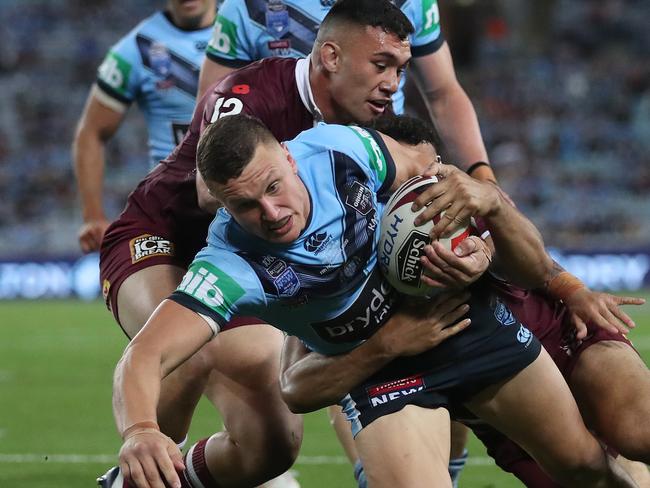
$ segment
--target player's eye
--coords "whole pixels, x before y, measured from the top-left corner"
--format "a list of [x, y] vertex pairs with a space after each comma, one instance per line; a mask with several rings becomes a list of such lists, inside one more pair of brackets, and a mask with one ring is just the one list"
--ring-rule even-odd
[[280, 186], [278, 181], [274, 181], [269, 185], [267, 189], [267, 193], [272, 194], [277, 193], [275, 192], [279, 191]]
[[375, 65], [378, 71], [378, 72], [382, 72], [386, 70], [387, 67], [386, 64], [378, 62], [374, 62], [373, 64]]

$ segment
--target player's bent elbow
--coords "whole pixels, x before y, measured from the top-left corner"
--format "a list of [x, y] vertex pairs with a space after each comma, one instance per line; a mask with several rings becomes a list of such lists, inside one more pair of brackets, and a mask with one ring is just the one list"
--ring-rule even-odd
[[296, 384], [286, 377], [286, 373], [281, 376], [280, 385], [281, 395], [283, 400], [291, 412], [295, 414], [303, 414], [312, 412], [321, 408], [321, 405], [317, 405], [312, 401], [305, 401], [309, 396], [298, 388]]

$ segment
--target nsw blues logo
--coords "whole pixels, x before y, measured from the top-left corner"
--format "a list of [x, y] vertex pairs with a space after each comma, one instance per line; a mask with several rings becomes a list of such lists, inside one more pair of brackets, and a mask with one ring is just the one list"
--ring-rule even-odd
[[288, 33], [290, 20], [289, 13], [287, 7], [282, 0], [269, 0], [267, 6], [265, 17], [267, 31], [273, 36], [279, 39], [287, 33]]
[[172, 61], [169, 52], [164, 44], [155, 42], [150, 45], [149, 58], [151, 68], [159, 77], [165, 78], [170, 74], [172, 66]]
[[513, 314], [507, 306], [499, 300], [497, 298], [496, 306], [494, 312], [495, 317], [501, 324], [505, 326], [509, 326], [515, 324], [517, 321]]
[[300, 281], [298, 277], [291, 267], [287, 267], [273, 282], [280, 297], [294, 297], [300, 289]]

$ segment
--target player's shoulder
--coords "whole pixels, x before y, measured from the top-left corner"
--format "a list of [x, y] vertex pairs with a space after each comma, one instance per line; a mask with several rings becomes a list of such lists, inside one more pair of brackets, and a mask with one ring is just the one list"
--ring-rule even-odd
[[288, 58], [270, 57], [254, 62], [244, 67], [233, 72], [223, 80], [226, 84], [246, 79], [253, 81], [262, 82], [262, 84], [269, 85], [269, 82], [279, 79], [295, 79], [295, 74], [296, 64], [298, 60], [294, 58]]
[[366, 140], [375, 140], [379, 137], [376, 131], [355, 125], [330, 124], [321, 122], [314, 127], [304, 131], [296, 137], [295, 141], [316, 145], [335, 150], [338, 148], [344, 148], [348, 145], [355, 145], [359, 143], [363, 144]]
[[297, 59], [291, 58], [267, 58], [255, 62], [231, 73], [214, 86], [212, 92], [216, 98], [227, 96], [232, 96], [246, 102], [250, 102], [256, 99], [268, 99], [268, 97], [282, 98], [287, 96], [289, 87], [295, 85], [295, 72]]
[[438, 0], [396, 0], [395, 3], [413, 24], [414, 32], [410, 38], [411, 42], [412, 54], [415, 57], [423, 56], [429, 54], [438, 50], [444, 41], [440, 25], [440, 17]]
[[381, 157], [383, 159], [385, 148], [380, 136], [376, 131], [353, 125], [344, 125], [320, 123], [314, 127], [301, 132], [297, 137], [286, 143], [291, 153], [297, 159], [309, 157], [318, 153], [331, 152], [337, 154], [343, 154], [355, 161], [364, 165], [370, 161]]

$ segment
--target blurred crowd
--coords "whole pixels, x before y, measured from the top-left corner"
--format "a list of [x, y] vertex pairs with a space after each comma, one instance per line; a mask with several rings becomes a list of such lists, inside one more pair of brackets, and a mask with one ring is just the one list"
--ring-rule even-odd
[[[550, 0], [541, 16], [529, 5], [546, 3], [515, 0], [492, 0], [490, 9], [478, 10], [474, 42], [467, 53], [457, 55], [457, 71], [462, 83], [474, 102], [491, 159], [502, 185], [520, 207], [540, 228], [548, 245], [579, 250], [644, 249], [650, 247], [650, 120], [650, 3], [644, 0]], [[163, 0], [142, 0], [134, 2], [67, 0], [3, 0], [0, 4], [0, 156], [0, 257], [78, 254], [76, 234], [81, 222], [72, 167], [70, 147], [75, 127], [97, 67], [109, 47], [141, 19], [165, 4]], [[130, 190], [146, 172], [148, 163], [144, 123], [136, 110], [132, 110], [125, 125], [108, 145], [105, 201], [111, 217], [118, 215]], [[453, 51], [461, 29], [450, 36]]]

